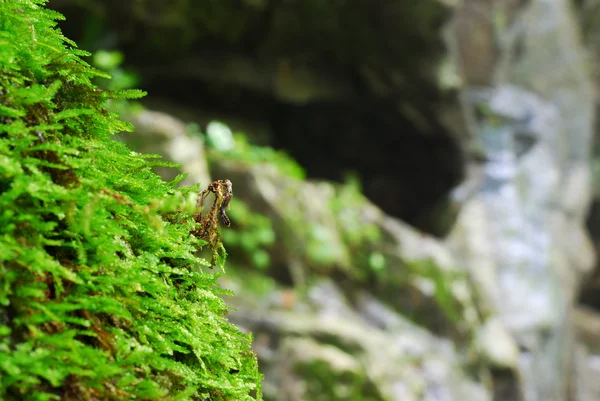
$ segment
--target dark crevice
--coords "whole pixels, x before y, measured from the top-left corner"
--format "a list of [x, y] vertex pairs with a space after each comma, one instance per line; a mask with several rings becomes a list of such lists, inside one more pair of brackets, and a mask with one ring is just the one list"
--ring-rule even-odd
[[[234, 114], [240, 117], [269, 124], [272, 132], [271, 146], [285, 150], [303, 166], [309, 178], [324, 179], [341, 182], [349, 172], [357, 174], [361, 179], [365, 195], [387, 213], [396, 216], [426, 232], [443, 235], [436, 226], [439, 208], [448, 193], [463, 177], [463, 155], [459, 144], [437, 120], [434, 99], [430, 104], [423, 99], [372, 99], [341, 101], [316, 101], [302, 106], [279, 101], [265, 94], [233, 86], [217, 85], [200, 81], [177, 80], [172, 78], [147, 81], [144, 86], [151, 94], [209, 112]], [[397, 105], [403, 103], [412, 107], [417, 116], [405, 115], [397, 111]]]
[[[216, 31], [193, 22], [206, 17], [193, 5], [178, 26], [166, 16], [174, 10], [161, 3], [149, 1], [148, 7], [166, 12], [149, 20], [150, 13], [110, 0], [94, 11], [87, 10], [84, 15], [72, 0], [54, 0], [54, 4], [67, 15], [78, 14], [64, 30], [75, 39], [91, 35], [79, 21], [100, 21], [104, 24], [100, 42], [105, 45], [114, 37], [119, 38], [113, 45], [124, 52], [128, 64], [143, 75], [140, 86], [155, 98], [164, 98], [208, 114], [227, 114], [265, 124], [272, 130], [271, 146], [285, 150], [305, 168], [309, 178], [342, 181], [347, 173], [356, 173], [361, 180], [366, 196], [390, 215], [398, 217], [423, 231], [442, 236], [447, 233], [449, 226], [439, 224], [448, 210], [447, 193], [462, 180], [464, 161], [460, 146], [440, 121], [440, 110], [448, 101], [437, 86], [436, 70], [438, 62], [445, 52], [439, 31], [451, 14], [449, 9], [423, 1], [408, 1], [402, 4], [382, 0], [357, 2], [352, 6], [331, 4], [327, 12], [302, 3], [271, 2], [263, 11], [242, 8], [228, 9], [233, 19], [243, 20], [243, 34], [234, 39], [228, 30]], [[334, 76], [352, 95], [347, 97], [338, 93], [329, 100], [313, 100], [306, 104], [287, 103], [276, 96], [269, 86], [281, 62], [290, 62], [294, 67], [306, 68], [319, 77]], [[236, 76], [223, 77], [217, 65], [231, 61], [230, 56], [242, 57], [262, 82], [254, 86]], [[411, 15], [423, 19], [417, 24], [397, 24]], [[340, 33], [332, 25], [339, 28], [348, 25], [357, 27]], [[189, 72], [189, 63], [198, 63], [198, 71]], [[210, 78], [211, 73], [231, 82], [226, 83]], [[312, 29], [304, 29], [308, 20], [313, 22]], [[204, 77], [200, 67], [211, 72]], [[108, 9], [112, 18], [102, 17]], [[188, 67], [188, 77], [180, 71]]]

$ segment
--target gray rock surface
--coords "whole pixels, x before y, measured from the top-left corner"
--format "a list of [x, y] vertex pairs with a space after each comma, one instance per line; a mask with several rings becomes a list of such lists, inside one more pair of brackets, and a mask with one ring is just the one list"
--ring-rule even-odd
[[[311, 312], [302, 312], [278, 309], [272, 305], [267, 308], [248, 308], [242, 292], [232, 301], [237, 311], [231, 315], [232, 321], [252, 331], [260, 343], [269, 345], [258, 348], [259, 358], [266, 362], [262, 364], [268, 385], [265, 390], [270, 399], [285, 400], [313, 399], [317, 400], [344, 399], [387, 400], [391, 401], [422, 400], [456, 401], [461, 400], [486, 401], [491, 399], [490, 393], [481, 382], [473, 379], [464, 370], [468, 362], [449, 340], [437, 337], [410, 322], [372, 297], [362, 300], [363, 308], [372, 314], [377, 314], [384, 323], [384, 327], [377, 327], [372, 316], [368, 318], [355, 311], [351, 313], [331, 314], [332, 309], [344, 301], [339, 292], [333, 291], [329, 297], [311, 305]], [[321, 364], [323, 377], [318, 378], [302, 374], [304, 368]], [[330, 288], [331, 282], [315, 284]]]
[[[575, 14], [567, 0], [533, 0], [515, 8], [516, 1], [480, 8], [478, 13], [463, 11], [473, 23], [486, 27], [487, 45], [465, 36], [463, 24], [457, 28], [459, 63], [468, 63], [476, 57], [478, 42], [486, 51], [482, 68], [464, 68], [465, 108], [471, 111], [474, 140], [485, 155], [485, 162], [476, 170], [480, 173], [472, 185], [472, 195], [465, 207], [449, 241], [456, 253], [470, 269], [483, 304], [490, 313], [497, 313], [521, 348], [518, 372], [522, 378], [521, 393], [526, 401], [573, 399], [571, 377], [578, 346], [571, 318], [582, 280], [591, 272], [595, 262], [595, 253], [585, 226], [585, 219], [591, 199], [590, 150], [594, 129], [594, 87]], [[462, 8], [477, 7], [477, 1], [465, 1]], [[484, 80], [481, 71], [488, 71]]]

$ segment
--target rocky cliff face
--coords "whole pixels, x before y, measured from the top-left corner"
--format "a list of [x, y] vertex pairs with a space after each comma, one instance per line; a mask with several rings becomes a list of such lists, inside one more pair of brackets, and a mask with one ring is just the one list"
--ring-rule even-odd
[[[488, 160], [481, 166], [478, 194], [467, 203], [453, 239], [460, 238], [466, 262], [492, 310], [496, 311], [519, 345], [521, 351], [517, 370], [522, 377], [523, 399], [564, 400], [583, 396], [570, 381], [573, 366], [582, 362], [577, 360], [577, 333], [573, 326], [573, 311], [582, 278], [589, 274], [594, 265], [594, 251], [583, 226], [591, 198], [590, 152], [594, 130], [594, 86], [576, 17], [567, 1], [531, 1], [514, 14], [509, 3], [488, 9], [487, 18], [504, 20], [504, 24], [494, 26], [492, 33], [498, 51], [484, 88], [479, 70], [465, 67], [465, 99], [473, 111], [473, 129]], [[461, 37], [459, 26], [457, 53], [465, 66], [477, 64], [477, 56], [470, 50], [474, 45]], [[482, 16], [469, 16], [469, 11], [459, 11], [459, 18], [472, 18], [479, 22]], [[475, 239], [465, 241], [469, 231]], [[461, 8], [473, 6], [466, 2]]]
[[[307, 172], [308, 179], [288, 173], [295, 169], [267, 150], [245, 146], [207, 150], [175, 119], [150, 111], [131, 117], [138, 129], [140, 149], [161, 137], [161, 152], [181, 164], [192, 182], [227, 177], [234, 182], [238, 227], [229, 236], [232, 264], [264, 266], [259, 274], [242, 269], [227, 282], [236, 292], [237, 322], [253, 332], [266, 377], [265, 392], [269, 399], [468, 400], [580, 401], [600, 398], [597, 362], [600, 315], [594, 243], [600, 238], [595, 138], [597, 37], [595, 23], [600, 7], [595, 1], [539, 0], [485, 0], [400, 2], [347, 0], [319, 6], [309, 1], [245, 1], [235, 7], [232, 0], [209, 10], [206, 1], [179, 13], [156, 2], [157, 13], [126, 6], [122, 18], [135, 23], [133, 28], [116, 20], [106, 24], [143, 75], [145, 88], [162, 99], [147, 104], [202, 126], [216, 117], [246, 132], [255, 141], [288, 151]], [[148, 48], [141, 38], [149, 32], [154, 36], [179, 38], [177, 45]], [[362, 192], [340, 183], [347, 172], [354, 171], [363, 184]], [[107, 1], [105, 11], [118, 7]]]

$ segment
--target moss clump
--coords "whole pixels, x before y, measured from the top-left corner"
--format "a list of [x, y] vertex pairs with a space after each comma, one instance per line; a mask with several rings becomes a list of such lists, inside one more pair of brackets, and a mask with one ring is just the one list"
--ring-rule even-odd
[[99, 90], [91, 81], [101, 74], [79, 58], [86, 55], [54, 27], [60, 15], [44, 8], [45, 0], [11, 0], [0, 2], [0, 400], [134, 400], [261, 400], [259, 375], [255, 357], [249, 347], [250, 338], [226, 320], [228, 309], [215, 282], [219, 274], [204, 273], [200, 267], [207, 262], [195, 255], [204, 242], [189, 234], [199, 226], [194, 220], [196, 188], [175, 189], [175, 182], [164, 182], [150, 170], [157, 162], [155, 157], [134, 153], [111, 136], [130, 127], [104, 108], [108, 99], [141, 96], [141, 91], [112, 92]]

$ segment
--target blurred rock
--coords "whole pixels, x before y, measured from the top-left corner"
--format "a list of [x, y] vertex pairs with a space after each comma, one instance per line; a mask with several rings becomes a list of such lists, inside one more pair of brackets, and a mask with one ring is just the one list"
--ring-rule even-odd
[[[322, 182], [302, 181], [279, 172], [273, 164], [234, 160], [219, 152], [210, 156], [211, 175], [228, 178], [234, 182], [234, 196], [244, 201], [254, 211], [268, 216], [273, 223], [277, 243], [273, 250], [270, 274], [285, 285], [281, 270], [288, 270], [287, 276], [300, 288], [307, 289], [299, 293], [279, 286], [260, 296], [252, 292], [247, 281], [236, 281], [236, 276], [227, 275], [222, 283], [237, 294], [230, 302], [237, 310], [231, 314], [232, 320], [255, 335], [255, 345], [266, 377], [265, 394], [269, 400], [349, 399], [359, 394], [366, 400], [492, 400], [483, 376], [473, 378], [471, 364], [480, 364], [481, 373], [486, 371], [486, 353], [494, 355], [495, 341], [482, 341], [475, 354], [462, 355], [455, 347], [469, 347], [468, 334], [478, 326], [478, 313], [472, 301], [469, 283], [449, 251], [438, 241], [385, 214], [360, 194], [349, 187]], [[182, 131], [183, 124], [171, 119], [153, 120], [140, 113], [135, 121], [140, 138], [153, 138], [158, 128], [174, 130], [168, 134], [161, 132], [163, 153], [171, 149], [168, 140], [180, 141], [190, 135]], [[373, 253], [381, 256], [383, 265], [368, 265]], [[142, 129], [147, 121], [163, 121], [151, 130]], [[146, 116], [163, 117], [152, 112], [146, 112]], [[333, 279], [317, 278], [329, 274]], [[182, 160], [178, 155], [172, 155], [173, 160]]]
[[[579, 17], [580, 27], [588, 53], [589, 70], [594, 80], [594, 89], [597, 94], [600, 87], [600, 74], [598, 68], [600, 60], [600, 33], [598, 21], [600, 21], [600, 2], [596, 0], [574, 1], [575, 9]], [[592, 236], [596, 254], [600, 249], [600, 123], [596, 116], [594, 139], [592, 150], [592, 167], [588, 173], [591, 177], [593, 196], [591, 209], [587, 221], [587, 226]], [[600, 288], [597, 281], [600, 276], [600, 265], [597, 260], [592, 277], [585, 282], [580, 299], [584, 304], [600, 310]], [[600, 109], [600, 105], [596, 99], [596, 115]]]
[[[587, 284], [588, 303], [600, 309], [599, 280], [586, 280], [597, 260], [584, 222], [590, 206], [598, 244], [600, 200], [589, 198], [600, 191], [593, 187], [589, 151], [594, 130], [595, 88], [572, 5], [566, 0], [495, 1], [469, 0], [458, 2], [454, 21], [447, 31], [449, 58], [438, 37], [451, 9], [439, 2], [357, 2], [348, 2], [349, 9], [319, 14], [307, 2], [253, 3], [231, 15], [251, 14], [238, 33], [248, 29], [250, 44], [263, 53], [238, 54], [227, 45], [187, 59], [175, 57], [169, 69], [150, 71], [156, 90], [174, 98], [193, 87], [187, 100], [202, 108], [215, 109], [266, 122], [273, 132], [272, 144], [290, 150], [312, 176], [339, 181], [346, 170], [357, 170], [369, 200], [349, 193], [343, 185], [289, 177], [274, 163], [229, 158], [225, 152], [210, 157], [210, 174], [233, 180], [235, 196], [272, 222], [276, 243], [270, 250], [271, 264], [264, 274], [281, 285], [265, 302], [239, 294], [233, 319], [256, 334], [256, 344], [266, 373], [265, 391], [269, 399], [349, 399], [351, 391], [365, 399], [579, 401], [597, 399], [599, 367], [593, 316], [575, 308], [582, 282]], [[331, 60], [321, 23], [309, 31], [301, 20], [342, 24], [357, 11], [363, 24], [351, 32], [370, 32], [377, 39], [371, 53], [353, 45], [357, 37], [334, 30], [339, 59]], [[441, 236], [451, 229], [450, 237], [443, 243], [412, 228], [409, 224]], [[430, 11], [408, 25], [397, 22], [414, 16], [405, 8], [410, 3], [416, 12]], [[449, 192], [462, 178], [466, 161], [469, 175], [463, 185]], [[276, 36], [263, 35], [257, 26], [267, 26]], [[594, 1], [575, 4], [588, 12]], [[584, 37], [590, 44], [592, 24]]]
[[583, 306], [575, 309], [573, 316], [573, 320], [576, 331], [577, 342], [578, 341], [574, 355], [573, 379], [574, 383], [572, 399], [579, 401], [590, 401], [600, 399], [600, 382], [598, 378], [600, 374], [600, 313], [588, 307]]
[[[586, 62], [587, 58], [571, 3], [565, 0], [542, 0], [497, 2], [472, 0], [462, 3], [455, 22], [456, 58], [465, 83], [463, 105], [470, 118], [473, 141], [483, 154], [479, 181], [460, 216], [449, 241], [457, 256], [470, 269], [482, 307], [491, 313], [498, 313], [502, 322], [519, 345], [520, 392], [525, 400], [563, 401], [571, 398], [573, 365], [577, 347], [571, 318], [581, 283], [595, 264], [595, 254], [584, 225], [584, 219], [590, 204], [591, 188], [589, 151], [594, 127], [594, 85]], [[484, 32], [481, 36], [469, 36], [464, 18]]]
[[[273, 223], [277, 245], [272, 252], [270, 274], [281, 279], [287, 276], [296, 285], [306, 285], [307, 278], [315, 274], [330, 274], [342, 281], [351, 293], [362, 287], [377, 293], [378, 297], [435, 332], [455, 336], [464, 336], [475, 322], [477, 314], [471, 299], [471, 294], [464, 270], [460, 269], [447, 249], [436, 239], [418, 232], [406, 224], [385, 214], [359, 194], [343, 203], [344, 187], [324, 182], [300, 181], [279, 172], [269, 164], [255, 164], [232, 160], [225, 153], [212, 158], [211, 171], [215, 176], [227, 177], [235, 183], [237, 197], [247, 203], [251, 209], [267, 216]], [[369, 256], [380, 255], [384, 264], [381, 268], [369, 266]], [[338, 209], [331, 207], [337, 202]]]
[[[229, 316], [235, 323], [252, 331], [260, 344], [268, 344], [257, 349], [263, 371], [266, 375], [265, 394], [269, 400], [296, 400], [309, 399], [319, 400], [348, 399], [400, 401], [414, 400], [471, 401], [491, 401], [491, 395], [482, 382], [468, 373], [468, 363], [449, 341], [433, 336], [390, 310], [387, 320], [399, 322], [397, 326], [391, 325], [384, 329], [375, 327], [356, 314], [338, 316], [307, 313], [297, 313], [266, 309], [247, 309], [243, 297], [239, 297], [232, 302], [237, 311]], [[328, 309], [327, 305], [319, 304], [314, 307]], [[270, 356], [263, 359], [262, 353]]]
[[477, 330], [475, 341], [475, 345], [481, 353], [483, 357], [488, 359], [492, 366], [502, 368], [517, 369], [519, 361], [519, 349], [514, 339], [502, 324], [501, 320], [496, 317], [491, 317]]
[[160, 154], [165, 160], [180, 164], [180, 169], [158, 167], [157, 172], [166, 180], [172, 180], [180, 173], [185, 173], [189, 175], [181, 182], [181, 185], [191, 185], [199, 183], [204, 187], [211, 182], [205, 155], [203, 143], [200, 138], [189, 135], [186, 125], [181, 121], [167, 114], [156, 111], [144, 110], [125, 116], [127, 120], [135, 126], [135, 131], [127, 134], [123, 139], [135, 149], [141, 152], [153, 154]]

